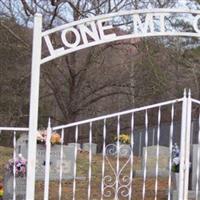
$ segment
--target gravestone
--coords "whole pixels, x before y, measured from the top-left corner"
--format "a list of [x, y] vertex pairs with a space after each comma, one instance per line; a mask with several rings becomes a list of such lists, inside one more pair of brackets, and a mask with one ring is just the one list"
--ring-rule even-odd
[[[74, 156], [74, 147], [63, 145], [63, 162], [62, 169], [63, 173], [62, 174], [62, 178], [65, 180], [71, 179], [73, 178], [74, 170], [75, 157]], [[61, 146], [59, 145], [52, 145], [51, 147], [50, 166], [50, 180], [59, 180], [60, 175], [60, 171], [61, 159], [60, 161]], [[44, 180], [45, 174], [45, 152], [46, 148], [45, 145], [38, 145], [37, 147], [36, 172], [36, 180]]]
[[[200, 192], [197, 199], [196, 198], [196, 192], [191, 190], [189, 190], [188, 193], [188, 199], [186, 200], [200, 200]], [[179, 199], [178, 196], [178, 191], [177, 190], [173, 190], [172, 195], [172, 200], [178, 200]]]
[[[6, 173], [4, 177], [4, 199], [7, 200], [12, 200], [13, 198], [13, 175], [9, 174], [11, 173]], [[26, 177], [16, 177], [16, 191], [15, 189], [16, 195], [16, 200], [25, 200], [26, 192]]]
[[68, 143], [68, 145], [66, 146], [73, 147], [75, 148], [77, 145], [77, 150], [80, 150], [81, 149], [81, 145], [78, 143]]
[[[66, 179], [70, 179], [73, 178], [74, 170], [74, 164], [75, 160], [74, 155], [74, 147], [72, 144], [68, 146], [64, 145], [63, 146], [63, 164], [62, 168], [63, 168], [62, 178], [66, 180]], [[60, 162], [61, 145], [51, 145], [50, 167], [50, 180], [59, 180], [60, 174], [60, 168], [61, 160]], [[46, 149], [46, 145], [44, 144], [37, 144], [36, 166], [36, 180], [44, 180], [45, 174], [45, 163]], [[24, 158], [27, 159], [28, 145], [28, 134], [24, 134], [17, 140], [16, 144], [17, 154], [21, 153]]]
[[[93, 143], [91, 145], [91, 150], [92, 154], [96, 154], [97, 152], [97, 144]], [[90, 150], [90, 143], [83, 143], [83, 150], [89, 152]]]
[[127, 144], [119, 144], [119, 146], [115, 143], [113, 144], [108, 144], [106, 147], [106, 155], [109, 156], [119, 156], [121, 158], [126, 157], [126, 158], [131, 156], [132, 148], [131, 150], [131, 145]]
[[28, 152], [28, 135], [26, 134], [22, 134], [16, 142], [16, 153], [18, 154], [22, 154], [24, 158], [28, 159], [27, 158]]
[[199, 191], [200, 189], [200, 159], [198, 164], [198, 147], [199, 149], [199, 154], [200, 152], [200, 145], [196, 144], [193, 144], [192, 151], [192, 190], [196, 190], [197, 178], [197, 169], [199, 169], [199, 178], [198, 176], [199, 182], [198, 180], [199, 187]]
[[[145, 164], [145, 151], [147, 150], [146, 170], [147, 174], [146, 175], [150, 177], [154, 177], [156, 176], [156, 172], [157, 158], [156, 159], [157, 151], [157, 146], [149, 146], [147, 147], [143, 147], [143, 153], [141, 170], [137, 170], [136, 172], [136, 176], [143, 176], [144, 172]], [[158, 176], [167, 177], [168, 177], [169, 173], [169, 160], [170, 152], [168, 147], [163, 146], [159, 146], [159, 150], [158, 169]]]
[[129, 157], [131, 154], [131, 150], [132, 152], [131, 147], [129, 144], [120, 144], [119, 149], [119, 157]]

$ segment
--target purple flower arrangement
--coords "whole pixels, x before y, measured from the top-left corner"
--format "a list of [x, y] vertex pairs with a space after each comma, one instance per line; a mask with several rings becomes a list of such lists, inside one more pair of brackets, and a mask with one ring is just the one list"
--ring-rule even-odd
[[9, 160], [7, 166], [6, 164], [6, 168], [9, 172], [9, 174], [10, 172], [13, 176], [14, 172], [15, 169], [15, 172], [16, 177], [22, 177], [26, 176], [26, 169], [27, 163], [26, 159], [21, 155], [23, 154], [20, 154], [16, 157], [15, 164], [13, 159], [11, 159]]

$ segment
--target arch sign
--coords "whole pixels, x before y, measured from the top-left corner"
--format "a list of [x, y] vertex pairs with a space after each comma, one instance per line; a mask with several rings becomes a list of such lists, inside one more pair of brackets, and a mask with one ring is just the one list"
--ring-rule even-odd
[[[125, 11], [116, 13], [112, 13], [84, 19], [66, 24], [46, 31], [42, 32], [42, 17], [40, 14], [36, 14], [34, 18], [33, 49], [32, 61], [31, 84], [30, 110], [29, 121], [29, 140], [28, 157], [28, 172], [27, 176], [28, 182], [26, 190], [26, 199], [30, 200], [34, 200], [36, 149], [36, 137], [38, 118], [39, 89], [40, 71], [40, 65], [59, 57], [82, 49], [110, 42], [133, 38], [156, 36], [172, 36], [195, 37], [200, 37], [200, 10], [166, 9], [154, 9], [152, 10], [139, 10]], [[51, 40], [51, 38], [55, 33], [59, 39], [59, 46], [55, 46]], [[43, 48], [49, 52], [42, 57], [42, 52]], [[73, 41], [69, 40], [69, 35], [73, 35]], [[117, 31], [114, 29], [119, 29], [124, 31]], [[183, 25], [187, 22], [187, 26]], [[178, 22], [185, 22], [183, 23], [176, 23]]]
[[[154, 10], [138, 10], [115, 13], [100, 16], [89, 18], [74, 22], [43, 32], [42, 35], [47, 46], [48, 47], [49, 55], [42, 59], [41, 64], [61, 56], [78, 50], [97, 45], [104, 43], [120, 40], [132, 38], [144, 37], [151, 36], [180, 36], [199, 37], [200, 35], [200, 15], [200, 11], [196, 11], [164, 9]], [[57, 48], [52, 43], [50, 39], [53, 34], [57, 33], [58, 31], [59, 35], [61, 46]], [[185, 20], [190, 26], [190, 30], [185, 30], [184, 26], [179, 28], [175, 27], [177, 20]], [[118, 27], [124, 30], [124, 34], [118, 35], [114, 29], [115, 27]], [[74, 36], [74, 40], [72, 43], [67, 36], [72, 33]]]

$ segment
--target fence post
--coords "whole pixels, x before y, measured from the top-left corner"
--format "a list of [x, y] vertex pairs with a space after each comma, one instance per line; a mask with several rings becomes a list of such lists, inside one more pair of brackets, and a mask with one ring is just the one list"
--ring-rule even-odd
[[36, 146], [38, 122], [38, 116], [39, 94], [40, 71], [41, 54], [42, 38], [41, 34], [42, 32], [42, 15], [40, 14], [35, 14], [34, 19], [33, 43], [32, 54], [32, 60], [31, 77], [30, 108], [29, 119], [29, 123], [28, 154], [28, 161], [27, 174], [26, 195], [26, 200], [34, 200], [35, 194], [35, 179], [36, 157], [36, 152], [37, 146]]
[[45, 165], [45, 179], [44, 194], [44, 200], [48, 200], [49, 198], [49, 184], [50, 168], [50, 161], [51, 145], [51, 135], [52, 131], [51, 126], [51, 122], [49, 118], [47, 131], [46, 146], [46, 150]]
[[186, 89], [184, 89], [184, 92], [182, 106], [182, 114], [181, 125], [180, 146], [180, 166], [182, 166], [179, 170], [179, 185], [178, 192], [179, 200], [184, 200], [184, 182], [185, 164], [185, 154], [186, 154], [185, 150], [186, 132], [187, 114], [187, 104]]
[[184, 179], [185, 177], [184, 182], [184, 188], [183, 193], [184, 191], [184, 198], [182, 199], [188, 199], [188, 193], [189, 177], [189, 167], [190, 163], [189, 159], [190, 155], [190, 146], [191, 130], [191, 122], [192, 106], [191, 95], [191, 91], [190, 89], [188, 93], [187, 104], [187, 115], [186, 113], [187, 120], [186, 118], [187, 122], [186, 129], [185, 152], [185, 170]]

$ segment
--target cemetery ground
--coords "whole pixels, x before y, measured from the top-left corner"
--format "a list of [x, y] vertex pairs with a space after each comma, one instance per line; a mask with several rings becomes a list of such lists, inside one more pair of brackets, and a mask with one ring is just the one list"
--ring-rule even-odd
[[[77, 162], [77, 169], [76, 190], [76, 200], [83, 200], [87, 199], [88, 189], [88, 181], [87, 176], [88, 174], [89, 156], [87, 152], [78, 153]], [[91, 200], [97, 200], [101, 199], [101, 192], [102, 170], [102, 154], [92, 155], [92, 167], [91, 190]], [[3, 180], [3, 176], [5, 172], [5, 166], [9, 159], [12, 158], [13, 149], [5, 147], [0, 147], [0, 180]], [[135, 177], [134, 175], [132, 186], [132, 199], [137, 200], [142, 199], [143, 177]], [[62, 182], [62, 200], [71, 200], [73, 196], [73, 180], [66, 180]], [[168, 182], [168, 178], [158, 178], [158, 198], [156, 199], [162, 200], [167, 199]], [[155, 178], [147, 177], [146, 184], [146, 195], [145, 199], [150, 200], [155, 198]], [[49, 198], [50, 200], [54, 200], [58, 199], [59, 183], [58, 181], [50, 181]], [[44, 183], [43, 181], [36, 181], [36, 200], [43, 200]], [[141, 158], [137, 157], [134, 157], [134, 166], [133, 164], [134, 171], [141, 168]], [[109, 166], [107, 162], [105, 164], [105, 175], [112, 175], [114, 180], [116, 180], [112, 170]], [[116, 158], [110, 157], [109, 156], [109, 160], [114, 169], [116, 166]], [[130, 176], [130, 169], [129, 167], [123, 171], [123, 175]], [[124, 158], [120, 158], [120, 166], [124, 165], [127, 160]], [[120, 200], [127, 199], [120, 197]], [[111, 199], [110, 197], [106, 199]]]

